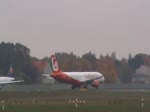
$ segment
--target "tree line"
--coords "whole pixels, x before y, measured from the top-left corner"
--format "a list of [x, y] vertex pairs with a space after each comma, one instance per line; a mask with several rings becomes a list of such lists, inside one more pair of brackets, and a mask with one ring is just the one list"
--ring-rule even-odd
[[[130, 83], [132, 79], [132, 75], [135, 73], [136, 69], [140, 67], [142, 65], [150, 66], [150, 55], [146, 54], [138, 54], [132, 57], [130, 53], [128, 59], [124, 58], [120, 60], [116, 58], [116, 53], [114, 52], [110, 55], [105, 55], [107, 56], [100, 55], [97, 59], [95, 54], [90, 52], [84, 54], [80, 57], [71, 52], [72, 53], [57, 53], [55, 54], [58, 60], [60, 68], [64, 71], [92, 71], [96, 71], [101, 73], [104, 75], [106, 84], [107, 83], [119, 83], [117, 82], [126, 83]], [[0, 74], [7, 75], [8, 69], [10, 64], [13, 64], [14, 72], [14, 77], [25, 80], [25, 83], [39, 83], [41, 78], [41, 74], [34, 65], [33, 62], [36, 61], [48, 61], [50, 64], [50, 60], [49, 57], [44, 57], [43, 59], [39, 59], [30, 55], [30, 49], [27, 47], [19, 43], [13, 44], [14, 43], [9, 43], [1, 42], [0, 45]]]
[[13, 72], [14, 77], [16, 77], [18, 79], [24, 79], [25, 81], [25, 83], [29, 83], [36, 82], [37, 74], [38, 73], [36, 69], [33, 65], [32, 63], [34, 60], [35, 59], [30, 56], [30, 49], [23, 45], [19, 43], [13, 44], [14, 43], [9, 43], [1, 42], [0, 45], [0, 75], [6, 76], [8, 73], [9, 66], [12, 64], [13, 66], [14, 71], [13, 69], [14, 74]]

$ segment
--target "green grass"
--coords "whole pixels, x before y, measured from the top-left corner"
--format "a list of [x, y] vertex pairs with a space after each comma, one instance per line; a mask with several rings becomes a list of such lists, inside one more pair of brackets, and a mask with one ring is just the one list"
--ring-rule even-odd
[[[56, 91], [34, 92], [0, 92], [0, 101], [5, 100], [5, 112], [150, 112], [150, 92], [123, 92], [97, 91], [95, 90], [82, 92], [80, 91], [74, 91], [68, 90], [66, 91], [60, 90]], [[78, 106], [76, 109], [75, 104], [71, 103], [68, 103], [69, 99], [74, 100], [77, 98], [79, 100], [85, 101], [85, 103], [78, 104]], [[144, 98], [144, 108], [141, 107], [141, 98]], [[2, 112], [2, 106], [0, 106], [0, 112]], [[34, 98], [34, 103], [33, 101]]]
[[120, 104], [110, 105], [79, 105], [77, 108], [73, 105], [66, 104], [62, 105], [40, 105], [36, 104], [38, 105], [7, 105], [5, 108], [5, 112], [102, 112], [100, 111], [105, 112], [149, 112], [150, 109], [149, 104], [145, 105], [145, 106], [143, 109], [141, 106], [135, 105], [124, 105]]

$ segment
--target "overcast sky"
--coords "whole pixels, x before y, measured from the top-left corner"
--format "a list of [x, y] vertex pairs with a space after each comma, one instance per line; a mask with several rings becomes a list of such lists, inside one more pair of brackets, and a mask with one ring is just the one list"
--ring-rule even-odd
[[40, 58], [51, 55], [52, 53], [59, 52], [66, 52], [70, 53], [71, 51], [75, 54], [79, 56], [90, 51], [96, 54], [97, 58], [101, 54], [105, 55], [115, 51], [118, 58], [127, 57], [130, 52], [133, 56], [138, 53], [143, 53], [150, 54], [150, 4], [150, 0], [0, 0], [0, 41], [8, 42], [12, 42], [14, 43], [18, 42], [28, 47], [31, 51], [31, 55]]

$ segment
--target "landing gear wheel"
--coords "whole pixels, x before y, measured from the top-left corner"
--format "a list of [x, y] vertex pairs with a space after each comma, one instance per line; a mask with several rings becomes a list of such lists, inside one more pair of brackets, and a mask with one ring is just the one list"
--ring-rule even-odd
[[82, 88], [86, 89], [89, 87], [85, 86]]
[[72, 86], [72, 90], [75, 90], [75, 86]]

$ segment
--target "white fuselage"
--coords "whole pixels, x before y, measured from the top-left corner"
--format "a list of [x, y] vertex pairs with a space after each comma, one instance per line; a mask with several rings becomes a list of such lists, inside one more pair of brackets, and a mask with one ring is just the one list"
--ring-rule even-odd
[[104, 78], [102, 74], [98, 72], [64, 72], [64, 74], [65, 74], [72, 78], [81, 82], [90, 80], [95, 79], [99, 80], [99, 82], [104, 82]]

